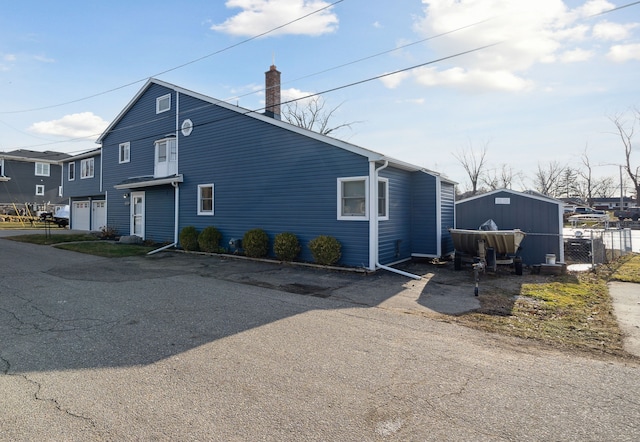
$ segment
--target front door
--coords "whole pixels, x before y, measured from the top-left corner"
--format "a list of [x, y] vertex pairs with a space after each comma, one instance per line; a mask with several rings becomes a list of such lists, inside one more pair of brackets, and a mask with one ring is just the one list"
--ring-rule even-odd
[[130, 229], [131, 235], [136, 235], [143, 239], [145, 234], [144, 230], [145, 224], [145, 192], [132, 192], [131, 195], [131, 224]]

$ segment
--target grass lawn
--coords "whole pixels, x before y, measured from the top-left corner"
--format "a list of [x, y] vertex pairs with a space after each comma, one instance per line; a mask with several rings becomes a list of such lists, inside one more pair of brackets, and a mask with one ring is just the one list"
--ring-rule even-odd
[[102, 241], [95, 242], [63, 243], [54, 245], [57, 248], [111, 258], [117, 257], [138, 256], [142, 256], [159, 247], [152, 247], [140, 245], [124, 244]]
[[596, 271], [559, 276], [545, 282], [523, 283], [520, 287], [518, 293], [507, 293], [496, 288], [480, 295], [481, 309], [458, 316], [456, 321], [472, 327], [517, 337], [539, 341], [558, 347], [623, 356], [627, 356], [622, 347], [622, 335], [616, 319], [607, 286], [608, 280], [621, 280], [640, 283], [640, 255], [635, 254], [627, 256], [607, 266], [602, 266]]
[[53, 235], [39, 234], [30, 234], [8, 237], [5, 239], [42, 245], [53, 245], [58, 248], [83, 253], [106, 257], [114, 257], [141, 256], [158, 247], [129, 244], [121, 244], [108, 241], [102, 241], [95, 235], [90, 233], [82, 234], [72, 233], [67, 234], [62, 233]]

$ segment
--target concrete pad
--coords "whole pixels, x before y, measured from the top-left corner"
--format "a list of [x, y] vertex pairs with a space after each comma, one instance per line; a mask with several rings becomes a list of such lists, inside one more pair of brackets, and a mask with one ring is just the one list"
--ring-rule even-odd
[[624, 335], [623, 342], [623, 348], [630, 353], [640, 357], [640, 285], [632, 283], [622, 282], [610, 282], [608, 285], [610, 295], [612, 299], [615, 314], [619, 324], [620, 328]]

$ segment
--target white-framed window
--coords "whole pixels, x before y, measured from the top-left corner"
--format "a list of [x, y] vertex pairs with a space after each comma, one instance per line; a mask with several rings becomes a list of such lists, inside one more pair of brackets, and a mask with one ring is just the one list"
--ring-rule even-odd
[[68, 181], [74, 181], [75, 179], [75, 162], [72, 162], [68, 163]]
[[126, 163], [130, 162], [130, 142], [127, 142], [119, 144], [119, 163]]
[[62, 197], [63, 195], [63, 188], [64, 187], [60, 186], [58, 188], [58, 197]]
[[378, 178], [378, 220], [389, 220], [389, 203], [388, 192], [389, 182], [387, 178]]
[[4, 159], [0, 159], [0, 176], [5, 176]]
[[[369, 196], [368, 177], [350, 177], [346, 178], [338, 178], [338, 220], [369, 220], [367, 211]], [[378, 200], [377, 204], [379, 220], [388, 220], [389, 205], [388, 188], [389, 181], [385, 178], [378, 178]]]
[[214, 215], [214, 184], [202, 184], [198, 186], [198, 215]]
[[36, 185], [35, 194], [37, 196], [44, 196], [45, 190], [45, 186], [43, 185]]
[[35, 175], [38, 176], [50, 176], [50, 165], [51, 164], [47, 163], [36, 162], [35, 165]]
[[156, 112], [157, 114], [165, 112], [170, 110], [171, 108], [171, 94], [166, 94], [156, 99]]
[[81, 179], [92, 178], [94, 177], [94, 158], [89, 158], [81, 160]]
[[368, 220], [367, 210], [368, 190], [368, 177], [352, 177], [348, 178], [338, 178], [338, 220]]
[[155, 141], [155, 160], [154, 177], [160, 177], [169, 176], [177, 173], [177, 145], [175, 137], [171, 137]]

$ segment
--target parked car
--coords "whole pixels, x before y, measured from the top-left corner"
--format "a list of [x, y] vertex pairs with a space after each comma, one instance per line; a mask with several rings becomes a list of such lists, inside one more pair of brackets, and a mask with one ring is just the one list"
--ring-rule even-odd
[[626, 219], [630, 219], [637, 222], [640, 218], [640, 207], [632, 207], [634, 208], [629, 208], [622, 210], [618, 210], [614, 211], [614, 217], [622, 221]]

